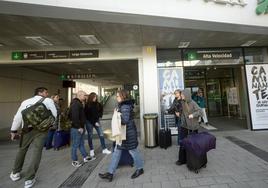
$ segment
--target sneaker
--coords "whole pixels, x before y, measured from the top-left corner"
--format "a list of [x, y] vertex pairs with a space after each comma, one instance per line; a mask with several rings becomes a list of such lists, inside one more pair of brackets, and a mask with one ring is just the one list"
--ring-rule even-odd
[[111, 154], [111, 150], [110, 152], [107, 148], [103, 150], [102, 151], [103, 154], [107, 154], [107, 155]]
[[33, 187], [34, 183], [35, 185], [36, 180], [34, 179], [30, 180], [25, 181], [25, 185], [24, 188], [29, 188]]
[[86, 163], [90, 161], [92, 161], [96, 159], [96, 157], [92, 157], [88, 156], [83, 159], [84, 161], [84, 163]]
[[11, 172], [10, 177], [11, 180], [14, 181], [18, 181], [21, 177], [20, 178], [20, 173], [19, 172], [14, 174], [12, 173], [14, 172]]
[[72, 166], [76, 167], [80, 167], [82, 164], [78, 161], [72, 161]]
[[94, 150], [90, 150], [90, 157], [95, 157], [95, 155]]

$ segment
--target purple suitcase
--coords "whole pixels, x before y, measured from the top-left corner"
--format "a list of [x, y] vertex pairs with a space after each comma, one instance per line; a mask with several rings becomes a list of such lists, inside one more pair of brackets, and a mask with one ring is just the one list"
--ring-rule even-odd
[[54, 148], [55, 150], [59, 150], [62, 147], [68, 145], [70, 145], [70, 133], [71, 132], [67, 131], [59, 130], [61, 131], [56, 131], [54, 137]]
[[207, 132], [200, 132], [202, 133], [193, 134], [189, 135], [182, 141], [184, 146], [186, 150], [190, 151], [196, 155], [199, 156], [206, 154], [209, 150], [217, 148], [216, 147], [216, 137], [213, 135]]

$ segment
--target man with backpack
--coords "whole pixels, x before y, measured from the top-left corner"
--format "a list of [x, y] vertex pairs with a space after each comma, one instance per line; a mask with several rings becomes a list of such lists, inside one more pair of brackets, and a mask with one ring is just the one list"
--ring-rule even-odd
[[[34, 97], [28, 99], [22, 102], [15, 116], [14, 117], [11, 129], [11, 140], [14, 140], [18, 135], [17, 131], [22, 125], [22, 134], [20, 142], [20, 147], [15, 160], [14, 166], [10, 175], [11, 181], [17, 181], [21, 178], [20, 173], [22, 169], [26, 154], [30, 145], [33, 143], [33, 149], [32, 160], [28, 169], [25, 173], [25, 184], [24, 188], [29, 188], [33, 186], [35, 182], [35, 175], [38, 169], [40, 163], [45, 139], [47, 135], [47, 126], [49, 129], [49, 124], [56, 119], [57, 115], [57, 111], [53, 100], [49, 98], [45, 98], [48, 96], [48, 89], [44, 87], [35, 88]], [[49, 115], [45, 118], [43, 117], [44, 113]], [[31, 112], [29, 109], [33, 109]], [[36, 107], [35, 109], [32, 108]]]

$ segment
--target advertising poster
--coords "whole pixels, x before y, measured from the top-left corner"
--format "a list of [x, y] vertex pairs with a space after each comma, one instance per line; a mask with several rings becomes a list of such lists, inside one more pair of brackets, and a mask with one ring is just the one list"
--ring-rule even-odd
[[160, 92], [160, 103], [161, 115], [160, 120], [161, 124], [161, 128], [164, 128], [165, 124], [164, 119], [164, 114], [166, 110], [170, 108], [175, 97], [174, 96], [174, 92], [176, 89], [180, 89], [183, 90], [184, 88], [183, 68], [181, 67], [174, 67], [172, 68], [168, 68], [158, 69], [159, 80]]
[[228, 104], [232, 105], [236, 105], [240, 104], [238, 102], [238, 95], [237, 88], [235, 87], [231, 87], [233, 88], [229, 88], [228, 93], [227, 97], [228, 96], [227, 100], [228, 98]]
[[268, 79], [267, 75], [268, 71], [268, 64], [260, 64], [258, 65], [246, 65], [246, 69], [248, 88], [248, 94], [250, 102], [251, 116], [252, 126], [253, 130], [264, 129], [268, 129]]

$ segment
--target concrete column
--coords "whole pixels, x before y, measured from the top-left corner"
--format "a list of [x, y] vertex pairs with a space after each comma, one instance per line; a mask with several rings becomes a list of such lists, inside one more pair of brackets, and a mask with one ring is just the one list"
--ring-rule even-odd
[[102, 94], [102, 87], [100, 86], [98, 86], [98, 94], [99, 100], [101, 98]]
[[159, 100], [158, 83], [157, 64], [156, 51], [156, 47], [154, 46], [144, 46], [142, 50], [142, 59], [139, 60], [139, 79], [140, 91], [141, 119], [141, 139], [144, 140], [144, 131], [143, 118], [143, 114], [148, 113], [155, 113], [159, 114]]
[[265, 64], [266, 63], [268, 63], [268, 48], [263, 48], [262, 50]]

